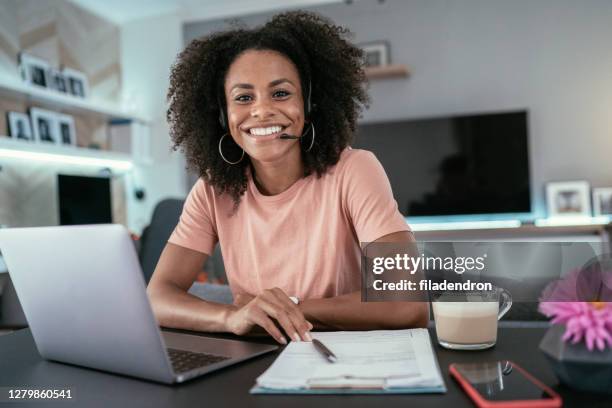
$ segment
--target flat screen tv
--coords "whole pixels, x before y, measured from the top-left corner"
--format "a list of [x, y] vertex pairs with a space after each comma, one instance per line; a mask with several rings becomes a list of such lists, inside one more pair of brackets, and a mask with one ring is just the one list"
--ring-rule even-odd
[[490, 113], [358, 125], [354, 147], [373, 151], [387, 172], [400, 211], [406, 216], [447, 216], [522, 213], [530, 213], [530, 181], [528, 143], [528, 115], [526, 111]]
[[92, 177], [68, 175], [63, 175], [59, 174], [58, 179], [59, 213], [60, 225], [99, 224], [112, 223], [112, 207], [110, 178], [104, 177]]

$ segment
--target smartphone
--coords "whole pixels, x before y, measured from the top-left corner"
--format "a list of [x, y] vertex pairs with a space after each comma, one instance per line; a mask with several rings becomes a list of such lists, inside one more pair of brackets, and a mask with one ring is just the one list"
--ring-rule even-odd
[[449, 370], [451, 375], [459, 384], [479, 408], [531, 408], [540, 407], [545, 408], [562, 407], [562, 400], [558, 394], [528, 373], [515, 363], [507, 360], [489, 362], [460, 364], [456, 363], [450, 365]]

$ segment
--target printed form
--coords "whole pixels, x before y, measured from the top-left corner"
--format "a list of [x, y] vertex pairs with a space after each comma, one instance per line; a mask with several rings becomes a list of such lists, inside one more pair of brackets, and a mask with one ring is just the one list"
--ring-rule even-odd
[[424, 329], [408, 329], [404, 330], [322, 332], [312, 332], [312, 337], [318, 339], [330, 349], [338, 358], [337, 363], [330, 363], [317, 351], [311, 342], [291, 342], [276, 360], [257, 380], [257, 386], [274, 389], [309, 388], [381, 388], [385, 389], [397, 387], [445, 387], [431, 343], [428, 331]]

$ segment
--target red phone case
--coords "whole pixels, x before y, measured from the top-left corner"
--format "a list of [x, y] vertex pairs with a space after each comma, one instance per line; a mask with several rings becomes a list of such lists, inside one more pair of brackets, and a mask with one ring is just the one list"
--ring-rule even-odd
[[481, 395], [457, 370], [454, 363], [449, 366], [449, 371], [451, 375], [460, 385], [476, 405], [480, 408], [555, 408], [562, 407], [562, 400], [560, 396], [547, 386], [538, 380], [512, 361], [509, 361], [513, 367], [522, 373], [526, 378], [551, 396], [551, 399], [524, 400], [502, 401], [491, 401], [484, 398]]

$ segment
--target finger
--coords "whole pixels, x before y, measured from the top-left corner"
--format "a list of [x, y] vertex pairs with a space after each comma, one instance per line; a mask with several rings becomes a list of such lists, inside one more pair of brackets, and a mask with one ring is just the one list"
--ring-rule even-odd
[[313, 326], [306, 318], [303, 313], [297, 305], [283, 292], [279, 290], [280, 291], [275, 291], [275, 294], [282, 303], [292, 322], [294, 326], [297, 329], [300, 336], [304, 341], [311, 341], [312, 339], [310, 332]]
[[301, 338], [296, 327], [293, 324], [292, 320], [289, 316], [289, 312], [283, 303], [273, 294], [271, 290], [267, 290], [258, 297], [258, 303], [267, 314], [275, 319], [276, 321], [290, 338], [295, 341], [300, 341]]
[[311, 323], [307, 321], [304, 315], [297, 305], [287, 296], [285, 292], [278, 288], [273, 288], [272, 292], [275, 296], [278, 302], [282, 304], [286, 312], [291, 320], [299, 335], [303, 341], [311, 341], [312, 339], [309, 332], [314, 327]]
[[255, 324], [261, 327], [280, 343], [286, 345], [287, 341], [280, 331], [274, 323], [266, 313], [262, 310], [258, 308], [254, 308], [249, 311], [249, 320]]
[[292, 340], [296, 341], [300, 341], [301, 339], [297, 329], [294, 325], [287, 312], [281, 303], [275, 300], [269, 301], [262, 299], [259, 304], [263, 311], [269, 316], [275, 319], [276, 321], [283, 330]]

